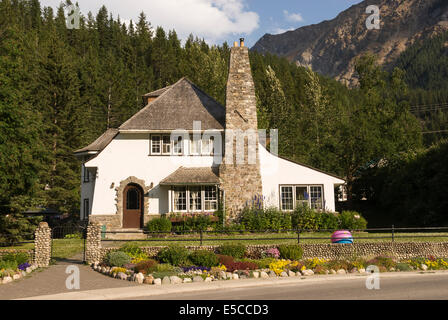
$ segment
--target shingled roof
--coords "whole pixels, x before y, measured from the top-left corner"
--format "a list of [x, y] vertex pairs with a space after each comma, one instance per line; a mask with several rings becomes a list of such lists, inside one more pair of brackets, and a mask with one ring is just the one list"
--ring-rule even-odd
[[219, 184], [218, 169], [213, 167], [197, 167], [189, 168], [181, 167], [167, 177], [163, 179], [160, 183], [160, 185], [188, 185], [203, 184], [214, 185]]
[[119, 131], [134, 130], [171, 130], [178, 129], [193, 130], [193, 121], [201, 121], [201, 130], [214, 129], [225, 129], [225, 108], [190, 81], [184, 77], [174, 84], [168, 87], [160, 89], [144, 96], [158, 96], [158, 98], [152, 101], [128, 120], [120, 126]]
[[93, 142], [87, 146], [81, 149], [75, 151], [74, 153], [80, 153], [92, 151], [96, 151], [98, 152], [103, 150], [112, 140], [118, 133], [120, 131], [117, 129], [111, 128], [107, 130], [102, 134], [102, 135]]

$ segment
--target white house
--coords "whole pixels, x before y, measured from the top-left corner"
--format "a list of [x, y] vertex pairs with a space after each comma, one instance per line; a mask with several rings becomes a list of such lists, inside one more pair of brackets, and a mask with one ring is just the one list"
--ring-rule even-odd
[[247, 47], [235, 45], [231, 50], [231, 58], [225, 108], [184, 77], [172, 85], [144, 95], [146, 106], [124, 123], [117, 129], [109, 129], [90, 145], [74, 152], [76, 156], [83, 160], [81, 195], [81, 218], [97, 221], [111, 229], [130, 228], [142, 228], [151, 217], [169, 213], [203, 213], [216, 211], [220, 200], [228, 212], [236, 212], [251, 203], [253, 198], [263, 198], [263, 207], [276, 207], [287, 211], [304, 202], [313, 208], [335, 211], [335, 187], [345, 182], [339, 177], [271, 154], [256, 137], [256, 147], [251, 149], [249, 139], [243, 142], [249, 152], [255, 152], [254, 162], [250, 163], [247, 156], [245, 164], [231, 163], [225, 156], [233, 146], [234, 140], [229, 141], [228, 129], [257, 129], [255, 97]]

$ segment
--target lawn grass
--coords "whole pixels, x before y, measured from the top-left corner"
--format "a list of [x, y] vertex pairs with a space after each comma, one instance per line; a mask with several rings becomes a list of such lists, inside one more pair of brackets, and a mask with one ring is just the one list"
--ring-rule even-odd
[[[60, 260], [67, 259], [79, 253], [83, 253], [83, 241], [85, 240], [79, 239], [54, 239], [53, 242], [52, 254], [52, 258], [57, 261]], [[1, 247], [0, 249], [34, 249], [34, 243], [27, 243], [21, 244], [15, 246], [5, 247]]]
[[[297, 244], [298, 240], [297, 233], [247, 233], [243, 234], [204, 234], [202, 244], [205, 245], [219, 245], [229, 242], [242, 242], [247, 245], [252, 244]], [[152, 237], [145, 241], [134, 240], [132, 241], [102, 241], [103, 247], [118, 247], [130, 242], [142, 246], [161, 246], [174, 245], [195, 246], [200, 245], [200, 235], [173, 235], [163, 238]], [[394, 238], [394, 242], [441, 242], [448, 241], [448, 233], [395, 233]], [[392, 241], [392, 237], [391, 233], [379, 233], [353, 232], [354, 243], [377, 242], [388, 242]], [[309, 232], [300, 234], [300, 244], [321, 243], [331, 243], [330, 239], [331, 233], [322, 232], [316, 233]], [[217, 239], [226, 239], [224, 240], [215, 240]]]

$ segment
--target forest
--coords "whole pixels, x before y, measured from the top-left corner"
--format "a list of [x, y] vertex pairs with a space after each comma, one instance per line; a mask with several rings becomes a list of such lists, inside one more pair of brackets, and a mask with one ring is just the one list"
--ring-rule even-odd
[[[0, 0], [0, 227], [20, 223], [21, 213], [28, 208], [49, 207], [68, 214], [75, 220], [79, 217], [81, 164], [73, 155], [73, 151], [87, 145], [109, 128], [117, 127], [143, 107], [142, 95], [171, 84], [185, 75], [224, 106], [229, 57], [229, 44], [210, 45], [192, 35], [184, 41], [180, 40], [175, 31], [153, 26], [143, 11], [137, 21], [127, 25], [105, 7], [81, 17], [79, 29], [68, 29], [63, 5], [56, 10], [41, 6], [38, 0]], [[373, 196], [378, 194], [385, 169], [390, 179], [388, 187], [401, 189], [400, 198], [408, 182], [405, 177], [424, 169], [419, 165], [427, 156], [429, 168], [419, 175], [421, 180], [430, 179], [435, 174], [430, 168], [436, 162], [440, 168], [446, 161], [446, 139], [447, 109], [447, 90], [446, 34], [430, 43], [418, 44], [404, 53], [395, 69], [386, 70], [377, 64], [374, 55], [366, 55], [359, 59], [356, 66], [360, 87], [350, 89], [335, 81], [275, 56], [250, 52], [252, 71], [256, 88], [259, 128], [279, 129], [279, 155], [286, 157], [338, 175], [346, 179], [350, 206], [368, 195], [383, 213], [398, 203], [389, 198]], [[403, 221], [420, 225], [446, 221], [442, 206], [414, 205], [408, 203], [401, 208]], [[437, 185], [415, 183], [413, 191], [421, 197], [406, 196], [409, 201], [427, 201], [423, 195], [429, 192], [440, 194], [447, 191], [446, 169], [444, 180], [439, 178]], [[432, 216], [438, 219], [406, 219], [406, 214]], [[428, 71], [429, 80], [422, 81], [422, 68]], [[425, 105], [436, 106], [434, 112]], [[396, 165], [405, 159], [407, 165]], [[441, 131], [434, 135], [427, 131]]]

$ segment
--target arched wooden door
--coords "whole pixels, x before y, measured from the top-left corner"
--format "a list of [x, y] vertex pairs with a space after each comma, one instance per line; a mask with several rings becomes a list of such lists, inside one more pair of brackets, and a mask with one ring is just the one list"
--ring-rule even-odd
[[123, 228], [143, 228], [143, 190], [138, 185], [130, 184], [125, 187], [123, 197], [124, 201], [123, 212]]

